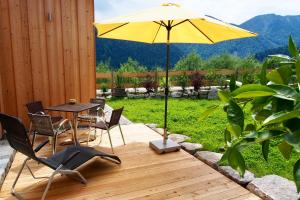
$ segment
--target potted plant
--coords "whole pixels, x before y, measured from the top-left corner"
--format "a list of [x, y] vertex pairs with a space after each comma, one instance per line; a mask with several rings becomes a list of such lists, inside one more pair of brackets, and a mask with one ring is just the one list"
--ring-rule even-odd
[[115, 88], [113, 88], [112, 92], [112, 96], [115, 97], [123, 97], [127, 96], [127, 94], [125, 90], [124, 83], [125, 83], [125, 79], [122, 75], [122, 73], [118, 72], [116, 76], [115, 83]]
[[145, 77], [147, 78], [140, 84], [146, 89], [146, 93], [149, 97], [150, 95], [150, 94], [155, 92], [155, 84], [156, 86], [155, 80], [154, 80], [149, 76]]
[[[191, 79], [191, 83], [198, 98], [200, 98], [200, 91], [201, 87], [203, 84], [203, 76], [198, 72], [196, 72], [196, 73], [192, 75]], [[205, 92], [204, 96], [206, 95], [206, 99], [207, 97], [207, 92], [208, 94], [207, 90], [206, 93]]]

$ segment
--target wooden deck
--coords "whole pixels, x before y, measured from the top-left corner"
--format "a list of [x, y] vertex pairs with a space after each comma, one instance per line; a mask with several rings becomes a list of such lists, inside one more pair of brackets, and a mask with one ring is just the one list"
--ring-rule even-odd
[[[79, 169], [88, 181], [87, 185], [80, 184], [66, 177], [57, 175], [46, 198], [49, 199], [141, 199], [145, 200], [150, 199], [173, 199], [207, 199], [211, 200], [216, 199], [249, 199], [253, 200], [259, 198], [213, 169], [182, 150], [178, 152], [160, 155], [157, 154], [148, 147], [148, 141], [161, 138], [158, 134], [144, 125], [135, 124], [133, 125], [123, 125], [123, 131], [128, 145], [122, 146], [121, 138], [117, 128], [112, 132], [112, 140], [115, 147], [115, 153], [122, 159], [122, 164], [118, 165], [99, 159], [95, 159], [88, 164]], [[47, 180], [36, 180], [32, 178], [27, 169], [25, 169], [22, 174], [17, 185], [17, 191], [23, 195], [26, 199], [39, 199], [46, 185]], [[2, 187], [0, 194], [0, 199], [15, 199], [10, 194], [10, 189], [22, 162], [25, 158], [21, 154], [17, 153], [9, 173]], [[43, 166], [31, 161], [29, 164], [37, 175], [43, 175], [50, 174], [51, 170]], [[107, 136], [104, 133], [104, 138], [99, 149], [109, 152]], [[49, 145], [40, 152], [41, 155], [51, 154]], [[98, 141], [96, 141], [89, 145], [95, 145]]]

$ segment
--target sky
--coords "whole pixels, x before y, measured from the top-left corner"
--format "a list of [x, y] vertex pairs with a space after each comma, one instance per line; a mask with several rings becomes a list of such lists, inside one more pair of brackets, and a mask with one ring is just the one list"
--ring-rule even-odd
[[158, 6], [164, 3], [178, 3], [183, 7], [192, 11], [198, 13], [202, 15], [209, 15], [217, 18], [229, 23], [240, 24], [255, 16], [263, 14], [268, 14], [272, 13], [280, 15], [300, 15], [300, 0], [175, 0], [171, 1], [161, 0], [95, 0], [95, 22], [110, 18], [129, 14], [140, 10]]

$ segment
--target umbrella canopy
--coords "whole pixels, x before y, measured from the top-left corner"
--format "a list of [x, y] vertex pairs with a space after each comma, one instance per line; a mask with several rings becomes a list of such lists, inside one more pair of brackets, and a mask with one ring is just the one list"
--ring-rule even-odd
[[95, 23], [95, 26], [98, 30], [98, 37], [114, 39], [127, 40], [148, 43], [166, 43], [167, 41], [168, 28], [172, 29], [169, 41], [171, 43], [194, 43], [211, 44], [232, 39], [250, 37], [256, 36], [256, 34], [224, 22], [215, 19], [211, 17], [199, 15], [187, 10], [176, 4], [167, 3], [154, 8], [141, 11], [127, 16], [119, 17]]
[[150, 146], [160, 153], [176, 150], [181, 147], [180, 146], [167, 139], [167, 121], [168, 99], [168, 75], [170, 51], [170, 43], [194, 43], [211, 44], [227, 40], [256, 36], [256, 34], [213, 18], [211, 17], [199, 15], [187, 10], [176, 4], [168, 3], [155, 8], [141, 11], [127, 16], [119, 17], [99, 22], [94, 24], [98, 31], [98, 37], [103, 38], [125, 40], [149, 43], [166, 43], [166, 75], [165, 98], [164, 131], [163, 140], [162, 142], [158, 141], [150, 142]]

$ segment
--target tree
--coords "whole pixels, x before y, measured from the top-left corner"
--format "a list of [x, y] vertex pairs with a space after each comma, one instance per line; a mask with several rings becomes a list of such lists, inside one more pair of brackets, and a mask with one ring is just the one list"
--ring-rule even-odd
[[196, 53], [196, 51], [193, 51], [189, 53], [189, 54], [182, 58], [175, 64], [174, 69], [175, 70], [197, 70], [201, 69], [203, 65], [203, 61], [199, 54]]
[[146, 71], [146, 67], [145, 67], [141, 65], [140, 64], [137, 60], [135, 60], [130, 57], [129, 56], [127, 62], [120, 64], [120, 68], [119, 68], [118, 72], [144, 72]]

